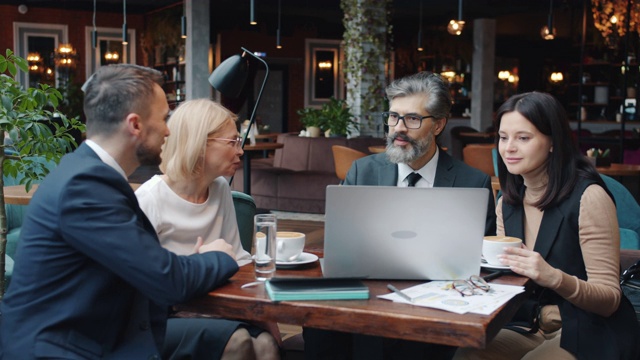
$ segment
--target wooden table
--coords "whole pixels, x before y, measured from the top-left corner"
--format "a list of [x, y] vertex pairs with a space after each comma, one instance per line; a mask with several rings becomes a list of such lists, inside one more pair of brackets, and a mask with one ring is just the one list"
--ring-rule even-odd
[[640, 165], [612, 163], [609, 167], [596, 167], [597, 171], [602, 174], [614, 177], [627, 188], [637, 201], [640, 202]]
[[33, 195], [38, 188], [38, 184], [34, 184], [28, 193], [26, 192], [25, 185], [15, 185], [7, 186], [3, 187], [4, 197], [5, 204], [20, 205], [28, 205]]
[[596, 168], [599, 173], [604, 174], [610, 176], [621, 176], [640, 177], [640, 165], [612, 163], [609, 167], [598, 167]]
[[[378, 299], [377, 295], [389, 293], [386, 286], [389, 282], [401, 289], [421, 283], [416, 281], [364, 281], [370, 289], [371, 296], [369, 300], [271, 302], [262, 285], [245, 289], [239, 288], [243, 284], [255, 281], [252, 263], [242, 267], [229, 283], [204, 296], [178, 306], [180, 310], [209, 315], [257, 321], [273, 321], [279, 323], [387, 337], [458, 346], [485, 347], [497, 333], [511, 318], [524, 299], [525, 295], [520, 295], [489, 316], [470, 314], [461, 315], [434, 309], [425, 308]], [[299, 231], [308, 235], [304, 251], [323, 256], [324, 223], [312, 221], [278, 220], [278, 229], [284, 231]], [[296, 269], [285, 270], [278, 269], [275, 276], [290, 277], [320, 277], [321, 273], [319, 261]], [[491, 282], [524, 286], [528, 280], [518, 276], [504, 276]]]
[[245, 152], [244, 157], [243, 165], [243, 169], [244, 193], [251, 195], [251, 186], [250, 182], [251, 176], [251, 157], [249, 152], [275, 150], [284, 147], [284, 144], [280, 143], [260, 142], [252, 145], [245, 144], [243, 151]]
[[267, 142], [273, 141], [275, 142], [278, 136], [284, 133], [267, 133], [261, 134], [263, 133], [255, 135], [255, 139], [258, 140], [264, 140]]
[[[252, 263], [240, 268], [239, 272], [230, 279], [229, 283], [213, 291], [207, 295], [178, 306], [179, 310], [202, 314], [254, 321], [268, 321], [322, 329], [333, 330], [377, 336], [457, 346], [484, 348], [512, 317], [525, 298], [525, 293], [518, 295], [491, 315], [459, 314], [378, 299], [377, 295], [386, 294], [390, 291], [385, 287], [390, 283], [401, 289], [421, 283], [416, 281], [380, 281], [368, 280], [364, 281], [370, 290], [370, 300], [314, 301], [295, 301], [271, 302], [262, 284], [241, 290], [241, 285], [255, 281]], [[319, 261], [295, 270], [276, 270], [276, 276], [285, 277], [321, 277]], [[493, 282], [514, 285], [525, 285], [528, 279], [517, 276], [503, 276]]]

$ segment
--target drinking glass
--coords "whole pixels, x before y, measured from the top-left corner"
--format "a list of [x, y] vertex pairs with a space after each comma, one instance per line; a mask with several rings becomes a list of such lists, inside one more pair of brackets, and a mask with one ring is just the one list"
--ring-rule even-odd
[[262, 281], [270, 279], [273, 275], [276, 269], [276, 245], [277, 219], [275, 214], [259, 214], [254, 217], [255, 230], [254, 234], [254, 253], [255, 275], [257, 280]]

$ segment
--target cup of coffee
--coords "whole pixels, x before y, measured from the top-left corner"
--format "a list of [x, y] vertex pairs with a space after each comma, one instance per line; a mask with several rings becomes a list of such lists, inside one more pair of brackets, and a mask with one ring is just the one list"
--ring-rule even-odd
[[305, 243], [305, 234], [298, 232], [278, 231], [276, 234], [277, 245], [276, 246], [276, 261], [289, 262], [297, 260], [300, 255], [303, 251]]
[[498, 260], [498, 255], [504, 253], [504, 247], [520, 247], [522, 243], [521, 239], [515, 237], [505, 236], [485, 236], [483, 239], [483, 246], [482, 250], [483, 256], [489, 265], [500, 266], [505, 266]]

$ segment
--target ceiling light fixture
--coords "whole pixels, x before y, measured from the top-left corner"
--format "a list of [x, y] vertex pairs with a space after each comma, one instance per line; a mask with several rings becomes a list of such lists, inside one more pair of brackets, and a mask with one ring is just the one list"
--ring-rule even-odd
[[552, 72], [550, 76], [550, 80], [552, 83], [556, 83], [561, 82], [564, 80], [562, 72]]
[[66, 70], [71, 68], [75, 66], [75, 61], [77, 58], [76, 50], [72, 46], [71, 44], [65, 43], [60, 45], [54, 52], [54, 59], [56, 66], [61, 69]]
[[277, 49], [281, 49], [282, 48], [281, 41], [281, 0], [278, 0], [278, 26], [276, 35], [276, 47]]
[[250, 0], [250, 25], [257, 25], [257, 23], [255, 19], [255, 5], [254, 0]]
[[424, 1], [420, 0], [419, 7], [419, 27], [418, 34], [417, 51], [421, 52], [424, 50], [422, 46], [422, 32], [423, 12], [423, 2]]
[[182, 39], [186, 39], [187, 37], [187, 26], [186, 7], [186, 1], [185, 4], [183, 7], [183, 14], [181, 18], [181, 37]]
[[126, 0], [123, 0], [123, 22], [122, 31], [123, 29], [122, 38], [122, 44], [124, 45], [128, 45], [128, 34], [126, 20]]
[[547, 22], [547, 24], [541, 28], [541, 37], [545, 40], [554, 40], [556, 35], [556, 29], [553, 25], [553, 0], [550, 0], [550, 5], [548, 17]]
[[459, 0], [458, 16], [458, 20], [454, 20], [452, 19], [449, 23], [447, 27], [447, 31], [452, 35], [456, 35], [457, 36], [461, 35], [463, 29], [466, 22], [462, 20], [462, 4], [463, 0]]

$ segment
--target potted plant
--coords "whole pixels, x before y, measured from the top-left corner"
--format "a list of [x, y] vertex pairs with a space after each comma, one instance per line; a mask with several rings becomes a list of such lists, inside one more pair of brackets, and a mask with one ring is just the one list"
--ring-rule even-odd
[[[33, 182], [45, 177], [48, 173], [47, 163], [51, 161], [57, 163], [64, 154], [72, 150], [77, 145], [71, 133], [75, 131], [84, 132], [85, 126], [76, 118], [69, 119], [55, 109], [63, 98], [58, 90], [43, 83], [36, 88], [24, 88], [14, 79], [19, 69], [28, 72], [28, 64], [26, 60], [14, 55], [8, 48], [5, 56], [0, 55], [0, 131], [5, 134], [5, 140], [0, 143], [0, 192], [4, 186], [3, 174], [19, 179], [29, 192]], [[5, 264], [7, 221], [3, 192], [0, 196], [0, 300], [4, 294], [5, 282]], [[11, 76], [4, 74], [7, 70]]]
[[321, 115], [324, 119], [326, 126], [326, 130], [333, 136], [349, 136], [353, 130], [357, 130], [359, 125], [355, 120], [348, 107], [345, 100], [339, 100], [333, 97], [331, 97], [328, 103], [323, 104], [321, 111]]
[[300, 122], [305, 126], [307, 133], [309, 137], [319, 137], [321, 132], [326, 131], [325, 124], [325, 119], [322, 115], [321, 109], [311, 108], [305, 108], [297, 111], [297, 114], [300, 115]]

